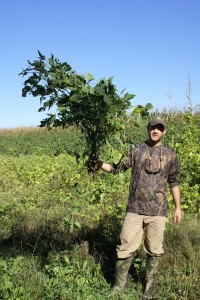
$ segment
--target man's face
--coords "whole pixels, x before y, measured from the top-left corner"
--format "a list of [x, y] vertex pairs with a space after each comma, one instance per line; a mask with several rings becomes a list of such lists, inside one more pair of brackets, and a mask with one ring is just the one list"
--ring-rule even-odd
[[160, 145], [161, 143], [161, 141], [166, 131], [163, 125], [162, 124], [159, 124], [152, 126], [148, 128], [148, 133], [150, 142], [155, 145]]

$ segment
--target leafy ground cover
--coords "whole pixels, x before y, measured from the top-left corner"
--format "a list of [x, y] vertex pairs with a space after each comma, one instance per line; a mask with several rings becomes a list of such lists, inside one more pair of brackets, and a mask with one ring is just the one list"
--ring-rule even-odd
[[[1, 130], [0, 157], [0, 277], [0, 291], [1, 299], [18, 299], [22, 300], [54, 299], [69, 300], [80, 299], [107, 299], [114, 280], [115, 250], [123, 218], [128, 195], [130, 171], [114, 176], [100, 171], [92, 178], [88, 173], [84, 161], [77, 155], [83, 150], [84, 146], [80, 141], [79, 136], [74, 129], [69, 131], [62, 130], [46, 131], [42, 129], [28, 129], [24, 128], [19, 130]], [[200, 263], [199, 194], [199, 180], [200, 176], [199, 163], [199, 117], [193, 116], [189, 110], [179, 115], [167, 114], [169, 135], [165, 141], [176, 149], [179, 156], [182, 172], [181, 186], [184, 212], [183, 222], [177, 227], [172, 224], [173, 203], [169, 196], [169, 222], [167, 226], [165, 241], [165, 253], [161, 265], [158, 284], [158, 298], [164, 300], [200, 300]], [[134, 260], [130, 271], [127, 290], [117, 298], [140, 300], [144, 280], [145, 260], [145, 255], [141, 246]], [[111, 149], [106, 145], [101, 154], [105, 160], [116, 159], [121, 153], [121, 144], [117, 141], [110, 141]], [[134, 126], [127, 128], [125, 135], [129, 143], [135, 143], [145, 137], [146, 131], [145, 127], [138, 128], [132, 132]]]

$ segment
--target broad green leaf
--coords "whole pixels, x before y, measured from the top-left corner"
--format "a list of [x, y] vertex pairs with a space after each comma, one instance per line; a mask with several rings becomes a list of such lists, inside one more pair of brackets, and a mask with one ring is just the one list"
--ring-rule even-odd
[[130, 100], [134, 98], [136, 96], [134, 94], [130, 94], [126, 93], [124, 96], [125, 100]]
[[88, 81], [90, 81], [94, 80], [94, 78], [92, 74], [87, 72], [86, 71], [85, 76]]
[[136, 121], [139, 127], [143, 126], [144, 124], [144, 123], [143, 119], [141, 115], [138, 115]]
[[142, 109], [140, 108], [142, 107], [135, 107], [131, 113], [131, 116], [134, 116], [140, 113]]
[[148, 111], [149, 110], [153, 109], [153, 105], [151, 103], [147, 103], [145, 107]]

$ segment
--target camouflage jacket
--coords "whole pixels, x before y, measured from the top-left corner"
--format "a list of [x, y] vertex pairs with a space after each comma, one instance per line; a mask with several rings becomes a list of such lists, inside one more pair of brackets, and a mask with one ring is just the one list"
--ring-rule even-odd
[[167, 185], [168, 183], [171, 187], [179, 185], [179, 180], [180, 172], [178, 159], [176, 153], [173, 149], [166, 145], [150, 147], [147, 142], [143, 142], [131, 148], [128, 156], [123, 162], [121, 166], [123, 170], [130, 168], [132, 172], [130, 185], [129, 200], [128, 198], [127, 212], [137, 213], [139, 214], [155, 216], [167, 216]]

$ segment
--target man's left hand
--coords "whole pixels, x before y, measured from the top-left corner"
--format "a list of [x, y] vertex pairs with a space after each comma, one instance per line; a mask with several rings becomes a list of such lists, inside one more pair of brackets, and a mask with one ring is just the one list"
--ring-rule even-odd
[[182, 218], [181, 211], [180, 209], [176, 209], [175, 211], [174, 218], [174, 222], [175, 224], [179, 224], [180, 223]]

